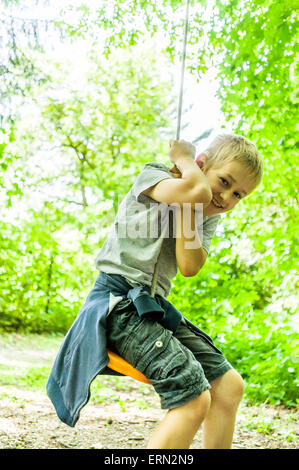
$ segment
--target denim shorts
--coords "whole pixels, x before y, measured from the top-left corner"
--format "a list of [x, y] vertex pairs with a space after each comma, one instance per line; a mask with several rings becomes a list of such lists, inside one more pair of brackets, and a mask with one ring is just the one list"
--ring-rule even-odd
[[232, 368], [222, 353], [214, 344], [209, 335], [196, 333], [185, 323], [181, 323], [175, 334], [150, 317], [140, 317], [131, 300], [125, 299], [118, 303], [107, 317], [107, 346], [130, 363], [147, 377], [160, 397], [162, 409], [171, 409], [182, 405], [199, 396], [202, 392], [211, 388], [210, 382], [219, 377]]

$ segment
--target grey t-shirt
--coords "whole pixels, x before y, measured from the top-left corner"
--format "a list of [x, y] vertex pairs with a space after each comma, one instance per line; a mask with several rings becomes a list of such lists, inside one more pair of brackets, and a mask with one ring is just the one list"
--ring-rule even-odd
[[[171, 287], [171, 280], [176, 277], [178, 267], [175, 254], [175, 207], [162, 204], [140, 193], [166, 178], [175, 178], [164, 164], [153, 162], [145, 165], [132, 187], [119, 206], [115, 221], [107, 238], [96, 258], [96, 266], [99, 271], [121, 275], [134, 287], [141, 285], [151, 286], [154, 271], [158, 256], [162, 248], [156, 292], [166, 298], [169, 294]], [[204, 216], [198, 210], [196, 224], [203, 248], [208, 252], [220, 215]]]

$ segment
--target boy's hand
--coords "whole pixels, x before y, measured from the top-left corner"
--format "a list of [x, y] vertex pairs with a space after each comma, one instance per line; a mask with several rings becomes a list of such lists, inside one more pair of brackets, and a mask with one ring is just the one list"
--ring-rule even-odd
[[170, 143], [170, 147], [169, 156], [171, 161], [175, 164], [179, 163], [179, 162], [182, 158], [185, 159], [191, 159], [194, 161], [196, 149], [192, 144], [186, 141], [182, 140], [171, 140]]
[[172, 174], [174, 178], [181, 178], [182, 176], [182, 174], [180, 170], [174, 165], [173, 167], [168, 170], [172, 173]]

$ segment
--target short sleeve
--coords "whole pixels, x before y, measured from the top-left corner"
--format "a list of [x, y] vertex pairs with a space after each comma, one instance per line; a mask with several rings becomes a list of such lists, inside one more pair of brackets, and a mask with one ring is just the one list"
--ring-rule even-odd
[[131, 190], [133, 195], [139, 203], [139, 198], [142, 192], [147, 189], [153, 186], [161, 181], [165, 179], [172, 179], [173, 177], [171, 173], [168, 168], [164, 165], [156, 162], [152, 162], [145, 165], [143, 169], [137, 178]]
[[206, 218], [203, 222], [203, 236], [202, 245], [206, 252], [209, 253], [209, 251], [212, 239], [215, 233], [218, 223], [221, 218], [220, 215], [213, 215], [211, 216]]

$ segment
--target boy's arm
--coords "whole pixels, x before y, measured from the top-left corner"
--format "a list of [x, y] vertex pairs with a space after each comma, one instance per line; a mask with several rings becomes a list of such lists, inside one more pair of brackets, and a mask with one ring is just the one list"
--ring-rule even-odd
[[193, 208], [195, 203], [209, 203], [212, 198], [212, 194], [210, 186], [204, 174], [194, 160], [195, 152], [195, 146], [184, 141], [172, 141], [169, 155], [171, 160], [177, 167], [181, 174], [181, 178], [165, 179], [142, 192], [158, 202], [169, 204], [179, 204], [180, 206], [185, 203], [190, 203]]
[[185, 277], [191, 277], [196, 275], [203, 266], [207, 258], [207, 251], [202, 247], [200, 238], [196, 226], [196, 222], [195, 211], [185, 208], [186, 212], [184, 214], [184, 208], [176, 208], [176, 260], [181, 273]]

